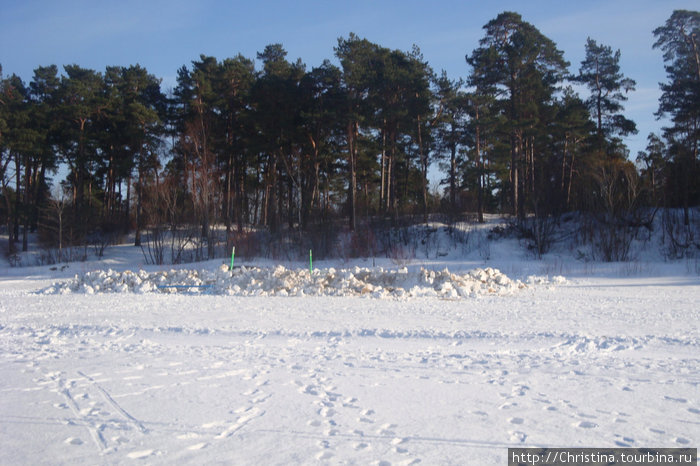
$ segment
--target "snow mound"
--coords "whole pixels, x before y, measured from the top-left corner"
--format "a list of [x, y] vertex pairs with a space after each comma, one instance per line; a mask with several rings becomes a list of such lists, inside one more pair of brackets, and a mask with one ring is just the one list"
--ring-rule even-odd
[[229, 295], [242, 296], [367, 296], [377, 298], [434, 297], [457, 299], [491, 294], [496, 295], [510, 295], [530, 285], [562, 283], [566, 280], [562, 277], [555, 277], [552, 281], [543, 277], [529, 277], [526, 284], [518, 280], [513, 280], [494, 268], [475, 269], [464, 274], [451, 273], [447, 268], [441, 271], [421, 269], [410, 273], [406, 267], [395, 270], [379, 268], [372, 269], [356, 267], [351, 269], [317, 269], [312, 272], [302, 269], [288, 269], [282, 266], [273, 268], [243, 267], [230, 271], [226, 265], [214, 270], [175, 270], [154, 272], [138, 271], [94, 271], [79, 275], [64, 283], [57, 283], [39, 292], [45, 294], [94, 293], [147, 293], [152, 292]]

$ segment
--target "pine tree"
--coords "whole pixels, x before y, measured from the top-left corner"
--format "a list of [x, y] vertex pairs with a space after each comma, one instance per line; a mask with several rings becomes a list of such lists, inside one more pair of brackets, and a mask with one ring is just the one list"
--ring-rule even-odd
[[674, 162], [678, 167], [679, 177], [671, 182], [680, 185], [685, 226], [689, 225], [689, 205], [700, 200], [700, 190], [698, 186], [698, 152], [700, 140], [700, 11], [675, 10], [664, 25], [653, 31], [656, 41], [653, 47], [662, 49], [668, 81], [660, 85], [662, 92], [659, 104], [658, 117], [670, 116], [673, 126], [664, 129], [664, 133], [669, 145]]
[[70, 171], [69, 180], [72, 189], [73, 203], [73, 225], [76, 238], [81, 238], [86, 234], [89, 227], [89, 218], [88, 211], [91, 205], [90, 193], [91, 177], [97, 162], [97, 122], [106, 105], [103, 96], [103, 77], [100, 73], [74, 65], [68, 65], [64, 67], [66, 75], [61, 78], [61, 85], [58, 91], [58, 101], [57, 110], [60, 114], [60, 122], [58, 146], [63, 162], [67, 164]]
[[466, 60], [477, 75], [480, 87], [498, 99], [503, 117], [503, 128], [510, 141], [510, 177], [511, 205], [513, 214], [520, 218], [525, 216], [526, 196], [535, 180], [535, 146], [538, 138], [543, 136], [540, 120], [545, 105], [552, 99], [555, 89], [566, 76], [568, 64], [554, 43], [533, 26], [525, 21], [517, 13], [504, 12], [484, 26], [485, 35], [480, 41], [480, 45]]
[[349, 173], [348, 192], [349, 227], [353, 232], [356, 228], [357, 206], [357, 195], [358, 151], [361, 123], [368, 118], [367, 98], [371, 87], [373, 64], [377, 64], [377, 54], [378, 46], [351, 33], [347, 39], [339, 38], [338, 43], [334, 50], [336, 57], [340, 60], [343, 72], [343, 78], [346, 106], [345, 132]]
[[585, 48], [586, 54], [580, 68], [579, 73], [575, 80], [587, 86], [591, 93], [590, 97], [585, 101], [591, 115], [597, 121], [597, 143], [599, 151], [603, 153], [605, 149], [606, 141], [616, 136], [626, 136], [637, 132], [635, 123], [622, 115], [624, 109], [622, 102], [627, 100], [626, 93], [635, 90], [636, 82], [621, 73], [619, 63], [621, 55], [620, 50], [613, 52], [610, 46], [600, 45], [593, 39], [588, 38]]
[[643, 164], [642, 174], [651, 190], [651, 197], [650, 201], [652, 205], [658, 205], [659, 201], [657, 192], [659, 189], [665, 163], [664, 159], [667, 151], [664, 143], [659, 136], [654, 133], [650, 133], [647, 138], [648, 143], [645, 151], [639, 151], [636, 159], [639, 164]]

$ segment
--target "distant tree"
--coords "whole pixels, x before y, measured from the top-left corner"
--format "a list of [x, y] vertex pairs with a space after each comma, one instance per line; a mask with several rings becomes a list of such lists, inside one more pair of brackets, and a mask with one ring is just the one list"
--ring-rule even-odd
[[35, 68], [33, 78], [29, 85], [29, 90], [31, 102], [34, 108], [33, 119], [33, 125], [36, 129], [38, 138], [36, 152], [32, 158], [32, 165], [30, 170], [32, 179], [29, 184], [32, 188], [30, 194], [31, 203], [30, 212], [30, 226], [32, 231], [37, 230], [40, 210], [50, 197], [47, 179], [47, 174], [55, 171], [58, 165], [58, 158], [56, 152], [57, 137], [56, 106], [60, 82], [57, 65]]
[[668, 82], [660, 85], [662, 93], [657, 114], [659, 118], [669, 116], [673, 126], [664, 129], [664, 134], [668, 142], [673, 163], [679, 168], [675, 171], [678, 175], [672, 182], [680, 186], [685, 226], [689, 225], [689, 206], [692, 200], [697, 203], [700, 193], [698, 182], [698, 151], [700, 139], [700, 11], [675, 10], [663, 26], [656, 28], [653, 32], [656, 39], [653, 47], [662, 49]]
[[351, 33], [347, 39], [340, 37], [335, 48], [335, 55], [340, 61], [343, 72], [343, 83], [346, 96], [345, 129], [348, 167], [349, 171], [348, 188], [349, 226], [353, 232], [356, 228], [357, 206], [357, 193], [358, 151], [361, 123], [368, 118], [367, 98], [372, 84], [374, 65], [378, 64], [377, 59], [378, 46]]
[[[558, 155], [561, 169], [556, 178], [559, 182], [559, 189], [557, 194], [553, 196], [553, 200], [559, 210], [563, 211], [573, 208], [586, 208], [589, 203], [585, 197], [591, 190], [590, 184], [585, 184], [591, 181], [587, 175], [594, 171], [595, 162], [589, 149], [591, 135], [595, 134], [596, 126], [591, 119], [587, 106], [571, 88], [567, 87], [561, 97], [556, 103], [556, 115], [552, 128], [552, 135], [553, 151]], [[584, 199], [572, 199], [575, 193], [583, 195]], [[578, 184], [578, 189], [573, 188]]]
[[522, 20], [519, 14], [511, 12], [503, 12], [484, 26], [485, 35], [480, 41], [480, 46], [467, 58], [467, 62], [477, 74], [480, 87], [499, 101], [503, 117], [503, 130], [510, 140], [510, 170], [511, 205], [513, 214], [522, 218], [525, 214], [525, 195], [534, 184], [535, 176], [535, 147], [538, 138], [543, 137], [541, 120], [546, 105], [551, 102], [556, 88], [566, 76], [568, 64], [554, 43], [532, 25]]
[[7, 144], [7, 137], [8, 125], [7, 121], [9, 114], [8, 102], [13, 94], [9, 81], [4, 78], [2, 74], [2, 67], [0, 64], [0, 193], [2, 196], [3, 204], [0, 208], [0, 212], [2, 215], [2, 220], [7, 227], [10, 241], [7, 247], [12, 248], [13, 237], [11, 233], [12, 217], [11, 195], [9, 186], [10, 182], [9, 166], [11, 159]]
[[449, 157], [449, 161], [446, 165], [447, 177], [445, 182], [448, 186], [448, 195], [451, 216], [457, 212], [457, 200], [459, 176], [458, 171], [460, 163], [460, 152], [466, 143], [468, 114], [468, 95], [461, 89], [464, 84], [463, 80], [452, 80], [448, 78], [444, 69], [439, 78], [435, 80], [436, 94], [440, 108], [435, 128], [437, 143], [436, 150], [441, 157]]
[[658, 191], [664, 169], [665, 159], [667, 150], [664, 143], [659, 136], [654, 133], [650, 133], [647, 138], [648, 143], [645, 151], [639, 151], [636, 159], [639, 164], [643, 166], [642, 171], [642, 175], [647, 183], [651, 191], [651, 201], [654, 205], [658, 204]]
[[19, 228], [22, 227], [22, 251], [28, 251], [28, 235], [30, 226], [36, 227], [38, 197], [40, 192], [39, 185], [43, 185], [43, 180], [39, 178], [41, 155], [46, 153], [45, 143], [47, 136], [47, 130], [43, 124], [39, 104], [31, 99], [30, 90], [19, 77], [13, 75], [9, 81], [8, 108], [6, 143], [9, 150], [9, 155], [14, 161], [15, 189], [14, 203], [13, 230], [12, 235], [15, 240], [19, 240]]
[[[3, 192], [8, 212], [9, 250], [14, 252], [15, 242], [19, 240], [20, 225], [25, 224], [24, 245], [26, 249], [26, 233], [27, 217], [25, 207], [28, 199], [26, 172], [23, 180], [23, 172], [22, 168], [27, 166], [27, 160], [35, 152], [38, 136], [32, 124], [32, 108], [29, 101], [29, 92], [24, 82], [17, 75], [13, 75], [2, 81], [2, 109], [4, 114], [1, 123], [4, 127], [0, 149], [2, 153], [2, 176]], [[10, 182], [14, 181], [14, 191], [10, 187]], [[13, 163], [14, 171], [10, 171]]]
[[327, 216], [330, 205], [330, 185], [338, 173], [338, 163], [337, 156], [344, 129], [342, 123], [342, 115], [344, 111], [344, 93], [342, 87], [342, 73], [340, 69], [326, 59], [321, 65], [307, 72], [300, 82], [300, 88], [302, 103], [302, 121], [303, 131], [306, 135], [305, 151], [308, 155], [305, 169], [309, 171], [304, 191], [303, 201], [302, 225], [305, 226], [309, 222], [314, 205], [322, 220]]
[[219, 97], [215, 89], [215, 82], [219, 66], [215, 57], [201, 55], [199, 60], [192, 62], [192, 71], [183, 66], [178, 73], [178, 85], [174, 92], [181, 102], [179, 129], [178, 154], [181, 158], [184, 169], [184, 184], [188, 190], [194, 212], [201, 229], [201, 237], [208, 247], [207, 253], [210, 259], [213, 254], [213, 239], [211, 235], [211, 224], [215, 219], [219, 204], [218, 196], [220, 192], [220, 174], [216, 155], [217, 125], [220, 115], [216, 104]]
[[57, 108], [60, 125], [60, 137], [57, 144], [62, 160], [69, 168], [69, 181], [72, 189], [74, 222], [72, 226], [76, 228], [75, 232], [78, 237], [84, 236], [88, 228], [88, 210], [91, 200], [90, 192], [92, 187], [91, 176], [98, 161], [97, 152], [97, 122], [105, 108], [105, 102], [103, 94], [103, 77], [101, 73], [75, 65], [68, 65], [64, 67], [66, 75], [61, 78], [61, 84], [58, 91]]
[[600, 45], [593, 39], [588, 38], [585, 48], [586, 54], [575, 80], [587, 86], [591, 93], [590, 97], [585, 101], [588, 108], [597, 125], [597, 142], [599, 150], [603, 152], [606, 139], [616, 136], [626, 136], [637, 132], [635, 123], [622, 115], [624, 109], [622, 102], [627, 100], [626, 93], [635, 90], [636, 82], [621, 73], [619, 63], [621, 55], [620, 50], [613, 52], [610, 46]]
[[[429, 84], [434, 80], [434, 73], [432, 69], [424, 58], [418, 47], [414, 45], [412, 50], [408, 55], [409, 74], [408, 79], [408, 89], [410, 117], [415, 129], [414, 144], [417, 148], [420, 171], [422, 207], [424, 223], [428, 220], [429, 199], [428, 186], [428, 169], [430, 162], [429, 155], [432, 145], [432, 128], [437, 121], [433, 114], [431, 107], [434, 98]], [[438, 108], [435, 112], [439, 115], [442, 109]]]
[[131, 150], [137, 173], [136, 192], [137, 190], [136, 226], [138, 239], [141, 230], [144, 226], [143, 217], [144, 180], [148, 175], [156, 173], [159, 166], [159, 156], [158, 151], [163, 133], [162, 117], [165, 109], [164, 97], [160, 90], [160, 80], [154, 76], [148, 73], [146, 69], [138, 65], [123, 69], [124, 79], [126, 87], [124, 94], [125, 112], [127, 121], [126, 132], [126, 139]]
[[216, 105], [219, 110], [217, 147], [216, 148], [220, 163], [224, 168], [224, 200], [222, 208], [225, 226], [229, 229], [233, 220], [241, 232], [248, 217], [247, 210], [247, 176], [248, 166], [251, 160], [251, 140], [253, 131], [249, 108], [252, 88], [256, 79], [253, 61], [239, 54], [235, 57], [225, 59], [220, 63], [214, 84], [214, 88], [218, 98]]
[[286, 60], [287, 51], [280, 44], [270, 44], [257, 56], [263, 63], [263, 73], [254, 85], [253, 94], [256, 124], [260, 131], [259, 148], [265, 155], [265, 195], [263, 205], [264, 222], [273, 232], [277, 232], [286, 209], [287, 221], [290, 227], [296, 222], [303, 223], [299, 217], [303, 202], [300, 198], [304, 183], [302, 170], [301, 129], [301, 97], [299, 84], [305, 73], [305, 65], [299, 60], [293, 63]]

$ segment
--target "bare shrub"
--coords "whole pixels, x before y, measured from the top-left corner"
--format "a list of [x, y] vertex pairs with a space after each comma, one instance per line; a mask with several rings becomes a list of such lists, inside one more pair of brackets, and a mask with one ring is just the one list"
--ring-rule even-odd
[[398, 243], [391, 246], [388, 252], [388, 256], [392, 262], [396, 265], [401, 266], [405, 266], [409, 264], [415, 259], [416, 255], [415, 248], [408, 245]]
[[440, 253], [441, 242], [438, 233], [437, 235], [438, 229], [433, 227], [423, 227], [418, 230], [420, 237], [420, 242], [426, 258], [431, 258], [429, 257], [437, 258]]
[[466, 222], [457, 222], [449, 226], [447, 229], [448, 236], [451, 240], [451, 244], [453, 248], [460, 247], [463, 254], [471, 252], [473, 246], [472, 245], [474, 237], [474, 231], [473, 224], [465, 221]]
[[262, 248], [263, 242], [261, 238], [263, 235], [259, 231], [247, 229], [230, 231], [228, 235], [229, 250], [234, 247], [236, 248], [236, 255], [246, 260], [263, 255]]
[[118, 223], [106, 221], [100, 224], [95, 231], [89, 234], [86, 238], [87, 242], [92, 246], [96, 257], [102, 258], [106, 249], [109, 247], [119, 243], [122, 237], [121, 228]]
[[555, 236], [556, 228], [558, 223], [555, 217], [547, 215], [539, 216], [535, 215], [526, 217], [517, 221], [516, 226], [519, 233], [520, 237], [528, 241], [528, 249], [532, 251], [537, 259], [539, 259], [550, 250], [552, 245], [555, 241]]
[[664, 209], [662, 216], [663, 231], [662, 242], [662, 247], [664, 255], [669, 259], [680, 259], [686, 257], [693, 257], [697, 255], [700, 250], [700, 217], [694, 209], [689, 211], [689, 216], [694, 220], [686, 224], [684, 214], [680, 209]]
[[490, 235], [479, 234], [476, 241], [479, 254], [480, 258], [485, 261], [489, 261], [491, 258], [491, 240]]
[[[146, 263], [156, 265], [164, 265], [165, 237], [165, 232], [163, 228], [158, 225], [153, 225], [147, 231], [146, 236], [146, 240], [142, 242], [141, 249]], [[144, 248], [143, 243], [147, 246]]]
[[592, 232], [593, 247], [599, 258], [607, 262], [626, 261], [630, 259], [630, 247], [638, 226], [637, 217], [638, 202], [640, 195], [641, 184], [635, 167], [630, 162], [612, 161], [601, 167], [595, 178], [598, 194], [598, 207], [595, 213], [597, 224]]

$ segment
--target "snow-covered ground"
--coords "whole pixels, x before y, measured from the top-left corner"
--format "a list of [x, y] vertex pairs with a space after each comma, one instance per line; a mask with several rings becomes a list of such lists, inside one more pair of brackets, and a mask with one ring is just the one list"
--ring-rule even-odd
[[[311, 276], [301, 263], [255, 268], [255, 260], [230, 275], [217, 261], [183, 266], [181, 271], [151, 266], [139, 273], [139, 260], [114, 250], [101, 262], [73, 264], [64, 271], [47, 266], [0, 269], [0, 464], [482, 464], [505, 464], [508, 446], [586, 447], [697, 447], [700, 442], [700, 277], [687, 263], [637, 262], [630, 264], [581, 263], [556, 257], [532, 262], [513, 249], [492, 247], [488, 262], [476, 258], [414, 261], [403, 270], [390, 262], [321, 263]], [[157, 288], [158, 284], [212, 284], [211, 288]]]

